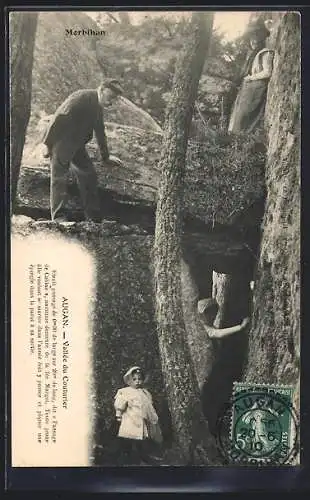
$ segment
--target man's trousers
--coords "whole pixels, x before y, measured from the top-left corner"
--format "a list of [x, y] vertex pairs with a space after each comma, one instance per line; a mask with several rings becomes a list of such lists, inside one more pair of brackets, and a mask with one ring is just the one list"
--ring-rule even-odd
[[50, 194], [51, 217], [53, 221], [58, 216], [62, 209], [67, 197], [67, 178], [71, 161], [71, 169], [77, 181], [81, 197], [86, 219], [95, 219], [99, 217], [100, 209], [98, 191], [98, 183], [97, 174], [90, 158], [84, 146], [76, 151], [74, 149], [74, 145], [66, 144], [59, 142], [52, 147], [50, 153], [51, 177]]

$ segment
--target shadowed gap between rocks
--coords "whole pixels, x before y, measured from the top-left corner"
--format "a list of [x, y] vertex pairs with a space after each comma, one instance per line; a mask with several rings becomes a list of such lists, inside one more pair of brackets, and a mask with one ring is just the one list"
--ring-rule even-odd
[[211, 265], [205, 265], [203, 274], [201, 270], [201, 263], [194, 258], [193, 262], [188, 256], [182, 268], [183, 307], [189, 344], [201, 393], [204, 414], [208, 422], [211, 433], [216, 434], [217, 430], [217, 421], [223, 409], [232, 396], [233, 382], [241, 380], [248, 353], [248, 329], [222, 339], [209, 339], [202, 325], [202, 321], [197, 313], [197, 301], [202, 298], [211, 297], [217, 298], [218, 303], [223, 310], [221, 323], [218, 327], [223, 328], [240, 324], [245, 317], [251, 316], [252, 302], [252, 291], [249, 283], [254, 279], [255, 269], [254, 263], [232, 271], [227, 266], [224, 270], [224, 259], [217, 265], [229, 274], [222, 274], [226, 278], [224, 302], [214, 295], [214, 269], [216, 262]]

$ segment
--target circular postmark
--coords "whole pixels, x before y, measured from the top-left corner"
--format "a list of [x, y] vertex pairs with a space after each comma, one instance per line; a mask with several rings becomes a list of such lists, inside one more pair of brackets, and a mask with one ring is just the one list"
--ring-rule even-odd
[[292, 463], [298, 452], [298, 434], [299, 428], [297, 415], [289, 395], [283, 391], [271, 388], [261, 387], [252, 391], [246, 388], [235, 392], [232, 399], [222, 410], [217, 420], [216, 433], [217, 446], [225, 462], [229, 464], [246, 465], [282, 465]]

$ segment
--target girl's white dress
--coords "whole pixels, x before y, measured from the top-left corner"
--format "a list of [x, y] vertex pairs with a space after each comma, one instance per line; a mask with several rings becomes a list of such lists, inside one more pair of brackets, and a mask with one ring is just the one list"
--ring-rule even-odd
[[116, 412], [116, 416], [122, 416], [122, 418], [118, 434], [119, 437], [142, 440], [148, 438], [152, 439], [158, 442], [162, 441], [161, 431], [158, 422], [158, 416], [152, 402], [152, 397], [149, 391], [144, 388], [140, 388], [124, 387], [126, 388], [119, 389], [115, 397], [114, 405]]

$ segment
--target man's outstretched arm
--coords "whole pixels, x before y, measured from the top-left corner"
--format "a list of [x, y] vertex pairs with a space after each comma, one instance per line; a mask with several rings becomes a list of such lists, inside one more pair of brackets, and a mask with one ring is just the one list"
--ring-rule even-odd
[[249, 322], [249, 318], [245, 318], [242, 322], [241, 324], [236, 325], [232, 327], [222, 328], [216, 328], [205, 324], [203, 325], [207, 333], [210, 338], [222, 338], [235, 333], [239, 332], [245, 328], [248, 324]]
[[102, 113], [101, 110], [98, 110], [97, 118], [94, 129], [101, 156], [103, 161], [105, 161], [109, 160], [109, 152], [105, 130]]
[[107, 139], [105, 131], [105, 128], [101, 111], [99, 111], [97, 121], [94, 128], [96, 137], [99, 147], [103, 163], [109, 163], [110, 165], [121, 166], [123, 165], [122, 161], [118, 157], [109, 154], [109, 151], [107, 143]]

